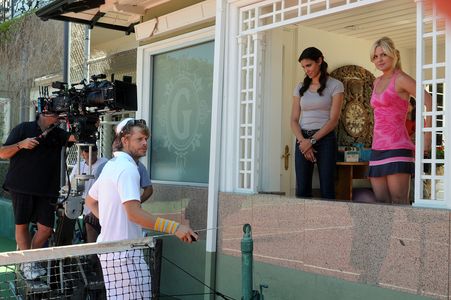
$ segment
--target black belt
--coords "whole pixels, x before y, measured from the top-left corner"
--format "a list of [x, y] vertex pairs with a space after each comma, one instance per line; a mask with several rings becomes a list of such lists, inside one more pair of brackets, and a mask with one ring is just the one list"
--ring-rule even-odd
[[307, 130], [303, 129], [301, 130], [304, 137], [304, 138], [308, 138], [312, 137], [315, 133], [319, 131], [321, 129], [315, 129]]

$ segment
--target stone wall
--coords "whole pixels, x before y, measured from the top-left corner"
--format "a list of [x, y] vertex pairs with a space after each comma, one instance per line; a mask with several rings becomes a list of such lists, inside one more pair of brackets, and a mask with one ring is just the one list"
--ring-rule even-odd
[[[347, 202], [296, 199], [278, 196], [258, 195], [250, 196], [224, 193], [220, 194], [219, 212], [219, 236], [218, 255], [240, 256], [240, 241], [243, 235], [242, 226], [246, 223], [252, 224], [254, 244], [254, 262], [262, 263], [297, 271], [327, 276], [367, 286], [389, 289], [436, 299], [449, 299], [450, 293], [450, 211], [444, 210], [415, 208], [408, 206], [393, 206], [374, 204], [363, 204]], [[273, 289], [280, 289], [281, 293], [285, 292], [278, 284], [274, 274], [260, 274], [254, 271], [254, 275]], [[218, 269], [216, 274], [221, 274], [222, 270]]]
[[21, 121], [27, 120], [29, 111], [30, 101], [30, 91], [34, 83], [34, 79], [51, 74], [58, 74], [62, 73], [63, 67], [63, 22], [53, 21], [45, 22], [37, 18], [33, 13], [14, 20], [8, 30], [0, 32], [0, 98], [7, 98], [11, 99], [11, 122], [13, 126]]
[[[179, 186], [173, 185], [157, 184], [153, 183], [154, 192], [151, 198], [143, 204], [143, 208], [149, 211], [155, 216], [165, 217], [190, 226], [195, 230], [205, 229], [207, 225], [208, 188], [204, 187]], [[205, 237], [205, 231], [201, 231], [201, 236], [203, 240]]]

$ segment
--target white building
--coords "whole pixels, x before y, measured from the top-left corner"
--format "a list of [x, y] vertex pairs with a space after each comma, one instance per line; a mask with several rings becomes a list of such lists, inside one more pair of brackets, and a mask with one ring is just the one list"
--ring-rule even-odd
[[[430, 158], [423, 158], [423, 132], [432, 132], [433, 149], [451, 139], [451, 130], [445, 126], [446, 120], [451, 118], [451, 110], [447, 109], [446, 101], [451, 95], [446, 86], [451, 86], [451, 20], [447, 20], [433, 7], [420, 0], [232, 0], [178, 1], [165, 0], [143, 1], [115, 0], [82, 12], [72, 13], [68, 5], [66, 12], [49, 18], [68, 20], [124, 30], [134, 27], [137, 49], [138, 117], [148, 120], [152, 131], [152, 150], [147, 161], [152, 170], [152, 181], [161, 188], [160, 199], [168, 199], [175, 195], [185, 195], [188, 203], [181, 200], [183, 211], [181, 218], [185, 217], [194, 204], [201, 216], [187, 217], [191, 225], [197, 224], [207, 232], [205, 239], [207, 253], [216, 253], [218, 240], [226, 245], [224, 234], [216, 230], [221, 209], [218, 199], [246, 195], [251, 199], [258, 193], [284, 194], [290, 199], [293, 195], [294, 184], [293, 151], [294, 139], [289, 125], [292, 90], [304, 75], [297, 61], [300, 51], [309, 46], [315, 46], [322, 50], [331, 72], [343, 66], [358, 66], [376, 77], [379, 73], [369, 59], [369, 49], [374, 41], [383, 36], [391, 37], [401, 52], [403, 69], [417, 80], [416, 147], [414, 207], [451, 209], [451, 188], [445, 183], [451, 181], [451, 162], [446, 150], [443, 159], [433, 150]], [[416, 286], [395, 282], [393, 288], [426, 295], [446, 294], [445, 290], [421, 290]], [[422, 91], [426, 87], [433, 97], [433, 111], [424, 113]], [[128, 44], [112, 41], [104, 44], [116, 49], [126, 50]], [[425, 129], [422, 118], [432, 116], [434, 126]], [[335, 276], [337, 274], [318, 271], [323, 265], [311, 272]], [[345, 280], [353, 271], [336, 276]], [[277, 200], [268, 200], [269, 205], [277, 207]], [[281, 156], [291, 154], [286, 165]], [[199, 199], [198, 204], [190, 200]], [[289, 261], [289, 257], [278, 258]]]

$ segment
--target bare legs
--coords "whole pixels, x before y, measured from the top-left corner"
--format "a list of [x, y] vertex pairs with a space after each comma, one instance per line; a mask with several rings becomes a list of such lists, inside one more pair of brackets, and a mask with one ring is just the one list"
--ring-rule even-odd
[[37, 223], [37, 230], [32, 240], [29, 230], [29, 224], [24, 224], [16, 225], [16, 242], [19, 248], [19, 250], [23, 250], [41, 248], [50, 237], [53, 233], [53, 229], [44, 225]]
[[371, 184], [376, 197], [377, 201], [382, 203], [401, 204], [410, 204], [409, 195], [411, 174], [398, 173], [400, 174], [396, 174], [380, 177], [370, 177]]
[[26, 250], [30, 249], [31, 245], [31, 238], [28, 224], [21, 224], [15, 226], [16, 230], [15, 231], [16, 242], [19, 249], [20, 250]]

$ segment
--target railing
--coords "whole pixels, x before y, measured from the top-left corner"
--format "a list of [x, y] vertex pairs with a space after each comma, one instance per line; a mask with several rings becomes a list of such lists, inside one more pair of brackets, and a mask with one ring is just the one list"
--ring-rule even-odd
[[0, 0], [0, 24], [4, 22], [20, 16], [28, 12], [41, 7], [53, 1], [51, 0]]

